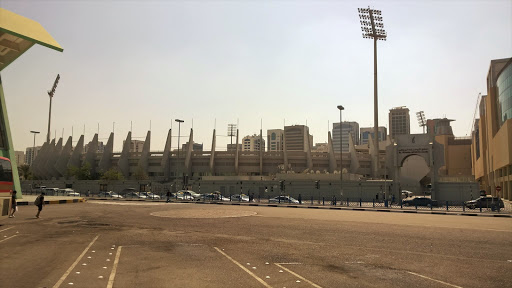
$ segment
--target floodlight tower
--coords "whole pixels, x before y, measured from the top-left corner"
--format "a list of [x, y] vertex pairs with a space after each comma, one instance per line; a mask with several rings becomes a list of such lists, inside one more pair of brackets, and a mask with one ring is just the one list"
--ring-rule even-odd
[[427, 124], [426, 121], [424, 111], [420, 111], [416, 113], [417, 118], [419, 126], [423, 128], [423, 134], [425, 134], [425, 128]]
[[48, 127], [47, 138], [47, 142], [50, 143], [50, 132], [51, 116], [52, 100], [54, 95], [60, 78], [60, 74], [58, 74], [56, 78], [53, 86], [51, 90], [47, 92], [50, 100], [49, 109], [49, 114]]
[[374, 140], [374, 147], [372, 157], [372, 177], [378, 177], [379, 165], [379, 156], [378, 123], [378, 101], [377, 78], [377, 40], [381, 40], [385, 41], [387, 37], [387, 33], [384, 29], [384, 25], [382, 21], [381, 11], [369, 8], [358, 8], [363, 38], [368, 39], [373, 39], [374, 43]]

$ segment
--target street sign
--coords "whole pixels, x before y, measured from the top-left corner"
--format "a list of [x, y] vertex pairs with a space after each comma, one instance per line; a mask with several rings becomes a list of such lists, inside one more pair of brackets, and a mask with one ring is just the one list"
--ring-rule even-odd
[[498, 192], [502, 190], [502, 187], [500, 186], [496, 186], [496, 191], [498, 191]]

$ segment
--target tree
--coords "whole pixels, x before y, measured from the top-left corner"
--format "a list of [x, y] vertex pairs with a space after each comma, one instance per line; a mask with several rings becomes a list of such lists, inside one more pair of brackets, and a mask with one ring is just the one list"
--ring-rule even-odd
[[122, 174], [119, 170], [115, 168], [111, 168], [102, 175], [101, 180], [113, 181], [116, 180], [123, 180], [124, 178]]
[[75, 166], [72, 166], [68, 168], [68, 176], [71, 177], [75, 177], [75, 179], [80, 180], [91, 180], [92, 176], [90, 172], [90, 163], [86, 162], [79, 168]]
[[18, 167], [18, 171], [20, 178], [23, 177], [23, 180], [27, 180], [32, 177], [30, 169], [30, 166], [28, 164], [24, 164]]
[[147, 174], [144, 171], [142, 167], [138, 166], [137, 170], [136, 171], [133, 175], [133, 177], [137, 180], [148, 180], [149, 178]]

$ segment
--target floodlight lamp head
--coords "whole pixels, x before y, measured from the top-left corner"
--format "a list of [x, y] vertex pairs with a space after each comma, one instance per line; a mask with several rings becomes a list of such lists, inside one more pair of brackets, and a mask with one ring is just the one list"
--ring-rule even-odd
[[337, 108], [340, 110], [344, 110], [344, 107], [342, 105], [338, 105]]

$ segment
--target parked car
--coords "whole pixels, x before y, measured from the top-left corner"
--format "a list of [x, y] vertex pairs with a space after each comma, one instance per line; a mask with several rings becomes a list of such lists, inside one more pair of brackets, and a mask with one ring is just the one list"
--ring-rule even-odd
[[203, 194], [201, 197], [201, 199], [209, 201], [230, 201], [229, 197], [224, 197], [226, 196], [221, 195], [221, 193], [217, 191], [215, 191], [211, 193]]
[[248, 202], [250, 201], [248, 200], [250, 200], [248, 195], [242, 194], [236, 194], [231, 196], [231, 201]]
[[161, 199], [161, 197], [160, 196], [155, 194], [151, 192], [139, 192], [143, 195], [147, 197], [145, 198], [152, 199]]
[[403, 190], [401, 191], [402, 197], [402, 199], [411, 197], [413, 196], [413, 192], [407, 190]]
[[271, 198], [269, 199], [269, 203], [288, 203], [299, 204], [299, 201], [289, 196], [276, 196], [278, 197]]
[[57, 194], [59, 190], [59, 188], [45, 188], [44, 193], [45, 191], [45, 195], [52, 196], [57, 195]]
[[117, 198], [121, 199], [124, 197], [112, 191], [107, 191], [109, 192], [100, 192], [98, 195], [98, 197]]
[[130, 192], [126, 194], [123, 196], [126, 198], [135, 198], [146, 199], [147, 197], [138, 192]]
[[193, 200], [197, 201], [201, 200], [201, 197], [202, 195], [190, 190], [179, 190], [177, 193], [176, 198], [183, 200]]
[[499, 208], [504, 208], [504, 203], [501, 198], [496, 197], [486, 196], [482, 196], [474, 200], [468, 201], [464, 203], [466, 207], [471, 209], [480, 208], [497, 208], [499, 204]]
[[419, 206], [432, 207], [436, 207], [439, 205], [438, 204], [437, 200], [432, 200], [431, 198], [427, 197], [421, 197], [417, 196], [419, 197], [415, 197], [402, 200], [402, 204], [405, 206]]
[[59, 189], [58, 192], [59, 195], [74, 196], [80, 196], [80, 193], [76, 192], [72, 189], [68, 188], [64, 189]]

